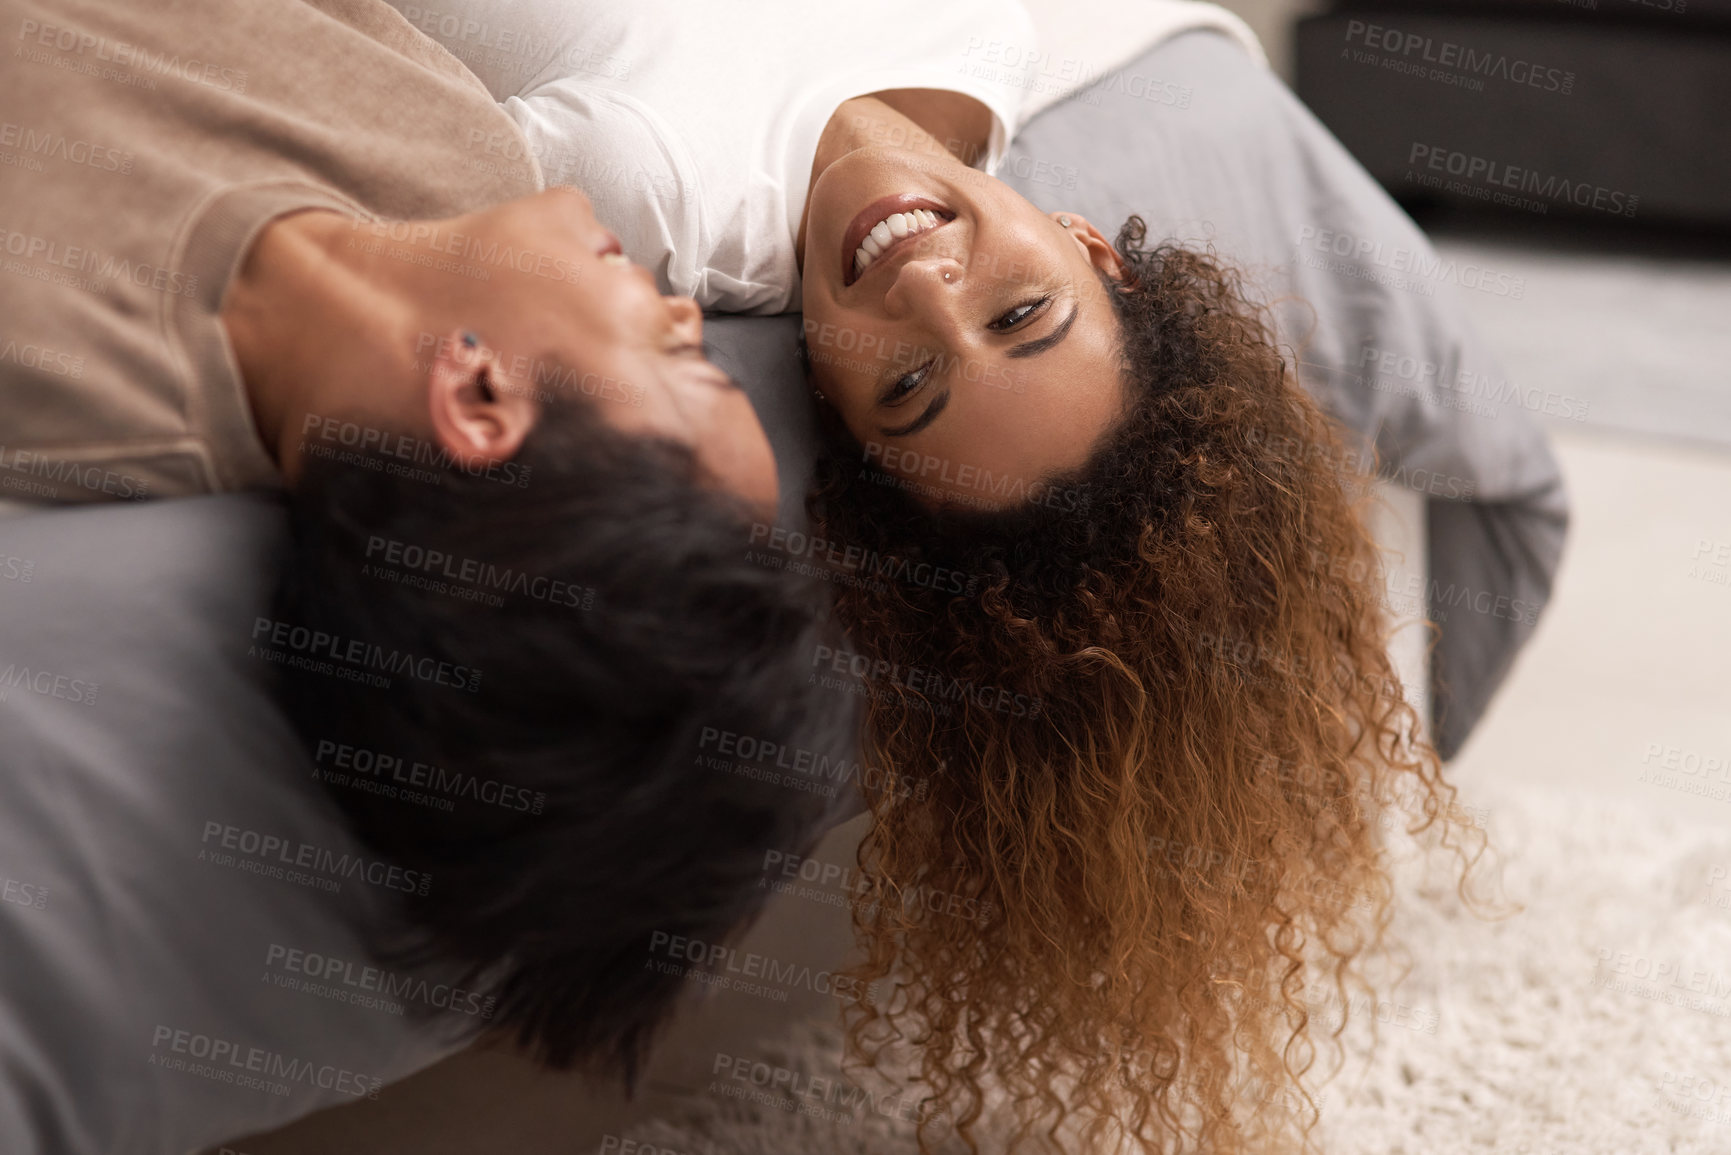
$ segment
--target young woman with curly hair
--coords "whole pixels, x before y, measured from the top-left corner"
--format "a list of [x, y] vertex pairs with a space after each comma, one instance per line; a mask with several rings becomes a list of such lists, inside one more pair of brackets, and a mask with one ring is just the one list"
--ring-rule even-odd
[[[1094, 427], [1051, 430], [1086, 447], [1078, 461], [1035, 475], [1014, 502], [970, 501], [882, 466], [889, 454], [847, 427], [845, 401], [829, 411], [832, 449], [813, 505], [821, 535], [874, 554], [968, 575], [971, 596], [912, 582], [840, 587], [839, 611], [858, 652], [882, 672], [869, 682], [865, 761], [924, 779], [919, 801], [879, 794], [860, 854], [874, 893], [953, 892], [992, 917], [968, 922], [879, 898], [855, 917], [868, 952], [859, 981], [896, 980], [897, 999], [854, 1009], [853, 1042], [869, 1055], [890, 1026], [923, 1042], [921, 1073], [946, 1117], [965, 1121], [985, 1105], [988, 1085], [1015, 1101], [1027, 1136], [1076, 1118], [1099, 1139], [1134, 1137], [1145, 1151], [1266, 1149], [1309, 1129], [1295, 1082], [1317, 1053], [1306, 995], [1325, 983], [1346, 996], [1354, 961], [1378, 942], [1390, 913], [1379, 831], [1392, 807], [1466, 853], [1475, 840], [1451, 821], [1452, 797], [1387, 655], [1378, 560], [1336, 427], [1300, 389], [1231, 271], [1203, 253], [1167, 246], [1144, 251], [1141, 221], [1130, 219], [1101, 270], [1080, 271], [1062, 292], [1100, 296], [1115, 326], [1119, 358], [1102, 384], [1111, 415]], [[957, 443], [981, 444], [965, 426]]]
[[[1320, 1044], [1303, 995], [1325, 981], [1342, 991], [1387, 924], [1389, 888], [1378, 835], [1389, 808], [1403, 809], [1471, 856], [1450, 815], [1451, 795], [1386, 654], [1379, 561], [1361, 518], [1362, 478], [1335, 427], [1301, 389], [1233, 272], [1206, 254], [1145, 242], [1134, 217], [1112, 242], [1079, 213], [1044, 213], [992, 176], [1030, 84], [1005, 62], [1034, 41], [1019, 5], [973, 0], [943, 7], [886, 2], [864, 19], [841, 4], [765, 0], [751, 18], [675, 0], [636, 5], [518, 0], [553, 63], [512, 70], [452, 39], [517, 120], [549, 180], [583, 184], [629, 256], [707, 308], [750, 313], [804, 308], [804, 358], [832, 448], [811, 506], [824, 538], [965, 580], [839, 586], [839, 615], [872, 669], [863, 760], [927, 788], [870, 797], [873, 825], [862, 846], [861, 983], [890, 979], [888, 1000], [850, 1008], [852, 1046], [870, 1060], [897, 1038], [912, 1039], [929, 1100], [922, 1146], [953, 1123], [971, 1146], [982, 1112], [1006, 1103], [1023, 1148], [1062, 1135], [1067, 1148], [1237, 1151], [1309, 1133], [1303, 1097], [1291, 1094]], [[1165, 31], [1232, 23], [1208, 5], [1147, 5], [1174, 14]], [[501, 43], [510, 20], [471, 1], [486, 40]], [[934, 893], [979, 917], [930, 913]]]

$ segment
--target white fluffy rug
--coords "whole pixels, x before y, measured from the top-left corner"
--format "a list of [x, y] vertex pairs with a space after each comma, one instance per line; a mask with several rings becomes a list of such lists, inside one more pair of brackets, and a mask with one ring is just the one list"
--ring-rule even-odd
[[[1415, 965], [1405, 981], [1374, 1008], [1355, 1005], [1353, 1019], [1362, 1028], [1373, 1010], [1382, 1023], [1373, 1053], [1366, 1032], [1348, 1030], [1350, 1058], [1340, 1074], [1314, 1091], [1323, 1102], [1322, 1147], [1335, 1155], [1601, 1155], [1687, 1155], [1731, 1152], [1731, 832], [1669, 823], [1625, 803], [1527, 790], [1469, 798], [1488, 812], [1491, 835], [1504, 854], [1506, 893], [1526, 908], [1503, 922], [1485, 922], [1463, 910], [1437, 858], [1429, 867], [1418, 858], [1399, 868], [1396, 934], [1409, 946]], [[777, 1092], [725, 1078], [631, 1134], [650, 1147], [695, 1155], [900, 1155], [912, 1150], [912, 1125], [884, 1099], [882, 1112], [846, 1108], [827, 1080], [842, 1088], [834, 1028], [809, 1022], [764, 1052], [769, 1066], [785, 1068]]]

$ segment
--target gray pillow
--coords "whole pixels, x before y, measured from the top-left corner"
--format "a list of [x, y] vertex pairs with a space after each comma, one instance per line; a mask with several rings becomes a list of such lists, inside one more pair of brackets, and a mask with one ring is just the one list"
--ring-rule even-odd
[[0, 1010], [0, 1150], [8, 1154], [177, 1155], [363, 1096], [449, 1053], [452, 1030], [486, 1009], [463, 998], [425, 1030], [410, 1028], [405, 1004], [454, 1001], [434, 975], [384, 975], [370, 968], [357, 927], [375, 924], [392, 892], [419, 884], [367, 855], [347, 835], [269, 689], [270, 664], [253, 653], [255, 621], [266, 616], [284, 525], [280, 509], [267, 498], [233, 495], [0, 517], [0, 953], [6, 982]]

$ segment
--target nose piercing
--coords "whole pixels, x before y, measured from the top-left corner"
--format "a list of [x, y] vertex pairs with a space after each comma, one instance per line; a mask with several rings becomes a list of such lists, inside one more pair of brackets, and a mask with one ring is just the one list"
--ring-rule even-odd
[[1070, 217], [1066, 216], [1059, 216], [1059, 222], [1061, 226], [1067, 228], [1071, 227], [1072, 222]]
[[952, 279], [952, 274], [948, 271], [943, 272], [943, 280], [947, 282]]

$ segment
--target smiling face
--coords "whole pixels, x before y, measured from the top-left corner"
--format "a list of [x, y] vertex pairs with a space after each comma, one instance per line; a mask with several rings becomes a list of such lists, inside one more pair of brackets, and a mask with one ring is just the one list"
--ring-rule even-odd
[[551, 377], [564, 389], [594, 399], [605, 420], [625, 432], [670, 439], [692, 448], [705, 471], [724, 487], [755, 504], [773, 506], [778, 492], [774, 456], [749, 400], [734, 381], [702, 355], [702, 311], [691, 298], [660, 295], [652, 274], [623, 257], [618, 240], [595, 218], [586, 196], [571, 188], [556, 188], [475, 214], [452, 226], [474, 238], [469, 251], [499, 250], [533, 255], [493, 275], [484, 285], [455, 285], [468, 299], [463, 324], [479, 333], [484, 345], [501, 353], [494, 360], [503, 390], [546, 391]]
[[1000, 182], [959, 164], [942, 164], [893, 148], [863, 148], [846, 154], [820, 173], [811, 190], [803, 272], [805, 332], [815, 385], [871, 457], [891, 472], [914, 478], [937, 500], [994, 506], [993, 494], [1015, 492], [1081, 465], [1123, 408], [1126, 392], [1120, 369], [1117, 322], [1101, 274], [1120, 276], [1118, 256], [1097, 230], [1073, 213], [1066, 227]]

